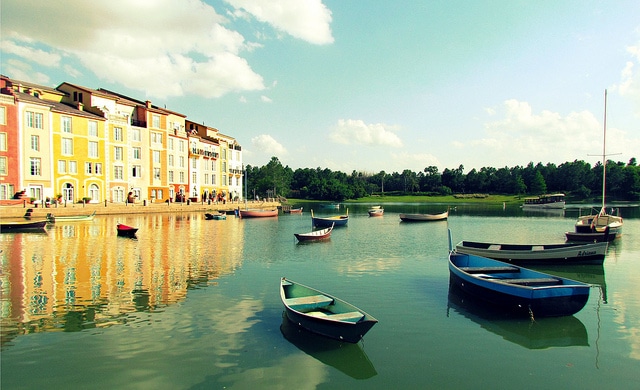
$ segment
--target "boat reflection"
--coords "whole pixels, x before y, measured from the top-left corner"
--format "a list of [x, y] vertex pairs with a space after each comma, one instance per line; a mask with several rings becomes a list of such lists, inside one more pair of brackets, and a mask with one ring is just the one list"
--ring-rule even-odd
[[451, 309], [478, 324], [483, 328], [499, 336], [508, 341], [529, 349], [543, 349], [555, 347], [582, 346], [588, 346], [588, 333], [583, 323], [577, 318], [573, 316], [553, 317], [540, 318], [535, 321], [518, 317], [488, 305], [484, 302], [462, 291], [453, 285], [449, 286], [447, 317]]
[[284, 337], [295, 346], [303, 352], [325, 364], [333, 367], [355, 379], [368, 379], [378, 374], [375, 368], [362, 348], [361, 343], [353, 344], [330, 339], [317, 335], [299, 327], [292, 323], [283, 312], [282, 321], [280, 329]]
[[605, 278], [604, 266], [601, 264], [591, 264], [589, 265], [581, 265], [543, 266], [531, 265], [529, 268], [561, 277], [567, 278], [590, 284], [599, 288], [601, 293], [602, 303], [607, 304], [607, 288]]

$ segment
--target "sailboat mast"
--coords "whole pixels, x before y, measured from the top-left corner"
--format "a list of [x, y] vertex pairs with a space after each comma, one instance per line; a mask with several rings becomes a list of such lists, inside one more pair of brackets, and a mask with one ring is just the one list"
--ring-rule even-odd
[[606, 183], [606, 139], [607, 117], [607, 91], [605, 88], [604, 95], [604, 117], [603, 122], [604, 120], [603, 131], [603, 151], [602, 155], [603, 161], [603, 172], [602, 193], [602, 206], [600, 214], [606, 214], [605, 207]]

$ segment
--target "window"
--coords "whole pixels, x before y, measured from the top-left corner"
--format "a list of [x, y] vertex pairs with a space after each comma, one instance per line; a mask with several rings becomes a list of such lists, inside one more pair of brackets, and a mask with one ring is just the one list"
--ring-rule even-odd
[[141, 140], [141, 136], [140, 129], [136, 128], [133, 128], [131, 131], [131, 135], [132, 141], [139, 141]]
[[174, 157], [173, 155], [169, 155], [168, 158], [168, 166], [173, 167], [174, 165]]
[[162, 135], [161, 133], [153, 132], [151, 134], [151, 142], [154, 143], [158, 144], [162, 144]]
[[114, 179], [117, 180], [123, 180], [123, 167], [121, 166], [115, 166], [114, 169]]
[[160, 128], [161, 126], [160, 116], [155, 114], [153, 114], [152, 117], [152, 126], [155, 128]]
[[35, 151], [39, 151], [40, 149], [39, 136], [36, 135], [32, 135], [31, 138], [31, 150]]
[[192, 184], [197, 184], [197, 174], [198, 173], [194, 172], [192, 174]]
[[77, 161], [69, 161], [69, 173], [72, 174], [77, 174]]
[[43, 114], [41, 113], [37, 113], [30, 111], [26, 111], [26, 116], [25, 120], [27, 127], [34, 128], [42, 129], [43, 127]]
[[99, 157], [98, 152], [98, 142], [90, 141], [88, 144], [88, 156], [92, 158], [97, 158]]
[[0, 174], [2, 175], [6, 175], [8, 174], [7, 161], [7, 157], [2, 156], [1, 158], [0, 156]]
[[173, 182], [174, 180], [174, 171], [170, 171], [168, 172], [169, 182]]
[[180, 168], [184, 168], [185, 166], [184, 156], [179, 156], [179, 166]]
[[174, 139], [172, 138], [168, 138], [168, 149], [173, 150], [174, 148]]
[[93, 121], [89, 121], [88, 124], [88, 135], [92, 137], [98, 137], [98, 126], [97, 122]]
[[139, 165], [134, 165], [132, 168], [132, 177], [136, 178], [140, 178], [142, 177], [141, 172], [141, 166]]
[[183, 172], [179, 172], [179, 174], [180, 182], [183, 183], [185, 182], [185, 178], [184, 174], [186, 173]]
[[208, 175], [204, 175], [204, 184], [207, 185], [209, 184], [209, 177]]
[[153, 151], [153, 162], [155, 163], [159, 163], [161, 162], [161, 158], [160, 151]]
[[114, 160], [118, 161], [122, 161], [123, 159], [123, 148], [118, 146], [114, 147]]
[[228, 176], [224, 175], [222, 177], [222, 185], [225, 186], [227, 185], [227, 177]]
[[67, 165], [65, 160], [58, 160], [58, 173], [66, 173], [67, 169]]
[[6, 125], [6, 107], [2, 106], [0, 106], [0, 124], [2, 125]]
[[192, 160], [192, 164], [191, 165], [192, 169], [197, 169], [197, 165], [198, 159], [194, 157], [190, 160]]
[[41, 159], [39, 158], [30, 158], [30, 174], [33, 176], [41, 176]]
[[63, 138], [62, 141], [62, 154], [65, 155], [69, 156], [73, 155], [73, 140], [69, 138]]
[[179, 150], [180, 152], [184, 152], [185, 150], [185, 142], [184, 140], [180, 140], [179, 143]]
[[216, 185], [216, 174], [212, 174], [211, 184], [214, 185]]
[[95, 166], [95, 170], [94, 170], [96, 175], [102, 175], [102, 163], [95, 163], [94, 168]]
[[133, 159], [138, 160], [142, 159], [141, 158], [141, 148], [139, 147], [136, 147], [132, 148]]
[[72, 133], [72, 122], [71, 117], [64, 116], [60, 119], [62, 119], [62, 125], [61, 123], [62, 131], [63, 132], [68, 133]]
[[0, 132], [0, 151], [7, 151], [7, 133], [2, 132], [1, 134]]
[[154, 179], [158, 179], [158, 181], [161, 177], [161, 169], [159, 168], [154, 168]]
[[85, 174], [92, 174], [93, 172], [93, 163], [89, 162], [85, 162]]
[[117, 141], [123, 141], [123, 132], [121, 127], [114, 127], [114, 140]]

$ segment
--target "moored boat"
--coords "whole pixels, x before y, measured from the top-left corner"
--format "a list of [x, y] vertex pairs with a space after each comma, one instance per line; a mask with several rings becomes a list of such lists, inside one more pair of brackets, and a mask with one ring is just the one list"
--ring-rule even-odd
[[542, 264], [549, 265], [553, 264], [557, 265], [564, 264], [602, 264], [605, 258], [608, 242], [541, 244], [501, 244], [481, 242], [463, 241], [456, 245], [456, 252], [476, 255], [515, 264]]
[[55, 223], [56, 221], [61, 222], [87, 221], [92, 221], [96, 214], [96, 210], [92, 213], [87, 215], [76, 215], [60, 216], [56, 216], [52, 213], [47, 213], [46, 217], [49, 223]]
[[606, 210], [606, 167], [607, 163], [606, 146], [607, 98], [607, 92], [605, 89], [604, 98], [603, 144], [602, 161], [602, 168], [603, 172], [602, 181], [602, 206], [598, 212], [588, 215], [580, 216], [574, 225], [575, 231], [566, 233], [567, 239], [571, 241], [589, 241], [593, 239], [600, 241], [611, 241], [622, 235], [623, 219], [618, 213], [614, 215], [613, 210], [610, 215]]
[[294, 233], [294, 235], [298, 241], [315, 241], [324, 240], [330, 238], [333, 229], [333, 225], [330, 227], [306, 233]]
[[226, 214], [224, 213], [216, 213], [218, 214], [210, 213], [205, 213], [204, 215], [206, 220], [226, 220]]
[[440, 221], [448, 219], [449, 210], [445, 211], [445, 212], [437, 214], [411, 214], [403, 213], [399, 214], [400, 221], [409, 222], [423, 222]]
[[278, 217], [278, 208], [274, 209], [255, 209], [239, 210], [239, 216], [242, 218], [250, 218], [273, 217]]
[[48, 221], [46, 219], [42, 220], [28, 220], [14, 221], [0, 220], [0, 232], [7, 232], [30, 231], [46, 231], [46, 225]]
[[316, 217], [311, 209], [312, 226], [317, 227], [323, 227], [336, 226], [334, 227], [342, 226], [346, 226], [349, 219], [348, 210], [347, 208], [346, 214], [326, 217]]
[[295, 324], [314, 333], [335, 339], [352, 343], [356, 343], [379, 321], [375, 318], [358, 308], [340, 299], [310, 287], [294, 282], [283, 277], [280, 283], [281, 300], [285, 307], [285, 312], [289, 320]]
[[370, 217], [374, 217], [383, 216], [384, 212], [384, 209], [380, 206], [372, 206], [368, 211], [368, 213]]
[[451, 250], [449, 256], [450, 283], [466, 293], [470, 294], [498, 307], [533, 318], [538, 317], [549, 317], [573, 315], [584, 307], [589, 297], [590, 285], [585, 283], [548, 274], [480, 256], [461, 253]]
[[119, 236], [130, 237], [134, 237], [139, 229], [131, 226], [125, 225], [121, 223], [117, 223], [117, 232]]
[[302, 214], [303, 210], [303, 207], [293, 208], [287, 208], [283, 207], [283, 213], [290, 214]]

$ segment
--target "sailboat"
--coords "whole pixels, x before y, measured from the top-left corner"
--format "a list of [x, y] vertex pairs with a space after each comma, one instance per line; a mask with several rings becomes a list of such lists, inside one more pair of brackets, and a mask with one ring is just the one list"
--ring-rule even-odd
[[607, 161], [606, 148], [606, 122], [607, 92], [605, 89], [604, 99], [605, 103], [604, 112], [603, 151], [602, 155], [603, 165], [602, 196], [602, 205], [599, 212], [588, 215], [580, 216], [575, 224], [575, 232], [567, 232], [566, 235], [568, 241], [612, 241], [622, 234], [623, 220], [619, 213], [613, 216], [613, 208], [611, 214], [607, 213], [605, 201], [606, 193], [606, 165]]

